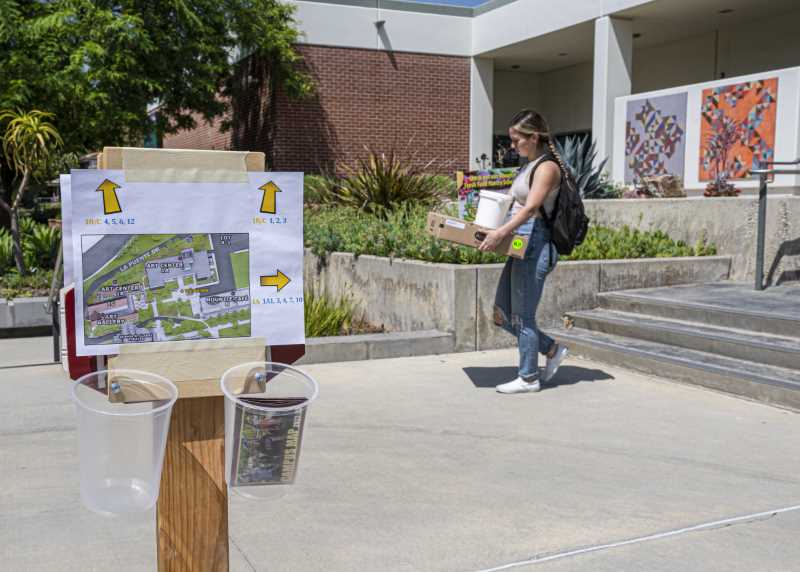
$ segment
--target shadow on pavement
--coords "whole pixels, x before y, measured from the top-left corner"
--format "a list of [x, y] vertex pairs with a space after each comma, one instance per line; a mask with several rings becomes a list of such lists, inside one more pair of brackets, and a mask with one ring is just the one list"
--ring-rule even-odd
[[[543, 385], [543, 390], [552, 389], [564, 385], [572, 385], [583, 382], [593, 382], [614, 379], [613, 376], [602, 370], [567, 365], [563, 365], [552, 380]], [[498, 385], [515, 379], [518, 371], [516, 367], [467, 367], [462, 369], [476, 388], [493, 388]]]

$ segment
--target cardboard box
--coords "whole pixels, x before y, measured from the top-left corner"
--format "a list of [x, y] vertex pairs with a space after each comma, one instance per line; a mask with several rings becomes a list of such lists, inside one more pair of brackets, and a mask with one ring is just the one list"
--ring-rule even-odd
[[[492, 230], [463, 220], [437, 213], [433, 212], [428, 214], [427, 225], [428, 232], [437, 238], [476, 248], [481, 244], [487, 233]], [[520, 235], [511, 235], [499, 244], [494, 252], [522, 259], [528, 243], [528, 237]]]

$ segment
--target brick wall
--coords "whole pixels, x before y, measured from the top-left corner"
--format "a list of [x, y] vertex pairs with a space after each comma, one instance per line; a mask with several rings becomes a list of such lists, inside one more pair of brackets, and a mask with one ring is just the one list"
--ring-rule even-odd
[[257, 62], [249, 62], [248, 70], [240, 79], [241, 90], [233, 99], [231, 132], [219, 133], [219, 121], [211, 126], [198, 121], [198, 129], [165, 137], [164, 147], [265, 151], [270, 168], [278, 170], [330, 171], [343, 162], [350, 163], [365, 155], [364, 145], [377, 151], [404, 150], [406, 157], [415, 153], [417, 162], [439, 161], [434, 171], [448, 173], [469, 166], [469, 128], [470, 68], [468, 58], [356, 49], [302, 45], [297, 48], [303, 56], [306, 69], [317, 82], [317, 93], [306, 101], [290, 101], [283, 92], [269, 90], [269, 71]]

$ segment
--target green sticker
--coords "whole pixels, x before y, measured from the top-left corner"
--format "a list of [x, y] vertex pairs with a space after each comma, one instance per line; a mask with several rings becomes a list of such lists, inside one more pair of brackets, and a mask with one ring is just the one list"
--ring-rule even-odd
[[518, 250], [522, 248], [523, 244], [523, 240], [518, 238], [513, 240], [512, 245], [513, 249]]

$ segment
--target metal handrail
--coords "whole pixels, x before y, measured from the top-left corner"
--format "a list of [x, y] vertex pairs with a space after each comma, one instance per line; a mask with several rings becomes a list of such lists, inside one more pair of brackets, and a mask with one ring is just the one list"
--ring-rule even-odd
[[[780, 174], [800, 174], [800, 169], [778, 169], [763, 167], [758, 169], [752, 169], [749, 175], [758, 175], [760, 179], [759, 192], [759, 207], [757, 237], [756, 268], [755, 288], [758, 292], [764, 289], [763, 271], [764, 263], [765, 235], [767, 204], [767, 192], [768, 178], [773, 175]], [[800, 158], [793, 161], [772, 161], [760, 163], [764, 166], [785, 165], [800, 165]]]
[[795, 170], [783, 169], [754, 169], [750, 171], [750, 175], [767, 175], [767, 176], [775, 174], [800, 174], [800, 169]]

